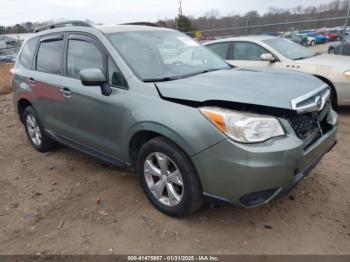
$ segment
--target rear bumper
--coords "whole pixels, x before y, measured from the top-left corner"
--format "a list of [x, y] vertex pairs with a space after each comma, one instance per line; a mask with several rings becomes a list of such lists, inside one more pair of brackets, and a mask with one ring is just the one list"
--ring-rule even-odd
[[227, 202], [231, 204], [246, 207], [255, 207], [269, 202], [273, 199], [280, 197], [286, 194], [308, 174], [317, 164], [328, 151], [332, 149], [336, 142], [337, 127], [335, 126], [311, 146], [305, 149], [305, 145], [299, 139], [292, 135], [281, 138], [276, 138], [261, 144], [256, 144], [246, 145], [235, 143], [227, 139], [200, 153], [192, 157], [193, 162], [197, 169], [201, 180], [204, 193], [207, 197], [214, 198], [222, 202]]

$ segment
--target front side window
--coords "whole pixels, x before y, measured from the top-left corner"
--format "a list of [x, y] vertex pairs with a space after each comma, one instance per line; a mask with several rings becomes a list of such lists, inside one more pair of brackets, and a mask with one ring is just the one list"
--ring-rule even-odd
[[189, 37], [181, 33], [174, 31], [147, 30], [147, 31], [124, 32], [112, 33], [108, 35], [109, 40], [131, 69], [138, 77], [144, 81], [160, 81], [171, 80], [214, 70], [230, 69], [226, 62], [206, 48], [201, 45]]
[[267, 51], [258, 45], [253, 43], [245, 42], [236, 42], [234, 43], [234, 47], [233, 54], [234, 60], [243, 60], [260, 61], [261, 59], [261, 55], [265, 53], [267, 53]]
[[37, 60], [36, 69], [39, 71], [54, 74], [62, 74], [62, 61], [63, 55], [64, 41], [62, 40], [56, 40], [52, 41], [47, 41], [41, 42], [39, 48], [37, 56]]
[[229, 42], [224, 42], [222, 43], [215, 43], [207, 46], [209, 49], [221, 57], [221, 58], [226, 59], [230, 44]]
[[25, 44], [22, 51], [20, 56], [19, 61], [21, 65], [28, 69], [31, 69], [35, 52], [36, 47], [39, 40], [38, 38], [33, 38], [35, 39], [28, 40]]
[[68, 76], [75, 78], [80, 78], [80, 71], [85, 69], [92, 68], [97, 68], [103, 71], [103, 55], [97, 47], [93, 43], [80, 40], [75, 40], [71, 39], [73, 40], [69, 40], [68, 46], [67, 57], [67, 72]]

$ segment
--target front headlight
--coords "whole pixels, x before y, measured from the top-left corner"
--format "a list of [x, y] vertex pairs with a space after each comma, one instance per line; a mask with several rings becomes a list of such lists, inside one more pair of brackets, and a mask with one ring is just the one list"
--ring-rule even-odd
[[347, 80], [350, 80], [350, 69], [349, 71], [345, 71], [343, 74]]
[[245, 143], [253, 143], [262, 142], [274, 137], [285, 135], [285, 133], [280, 123], [277, 118], [271, 116], [248, 113], [220, 108], [218, 107], [201, 107], [200, 110], [202, 114], [220, 130], [234, 140], [238, 142]]

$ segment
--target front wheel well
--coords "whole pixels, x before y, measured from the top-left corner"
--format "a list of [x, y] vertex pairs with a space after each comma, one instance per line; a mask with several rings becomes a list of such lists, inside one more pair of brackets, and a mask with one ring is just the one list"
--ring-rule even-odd
[[331, 89], [331, 101], [333, 106], [336, 107], [338, 103], [338, 99], [336, 90], [334, 86], [330, 80], [322, 76], [317, 75], [313, 75], [318, 78], [327, 84]]
[[132, 167], [136, 167], [137, 157], [138, 154], [143, 144], [144, 144], [148, 141], [154, 138], [162, 135], [156, 132], [150, 131], [140, 131], [135, 134], [132, 137], [129, 144], [129, 160]]
[[17, 104], [17, 111], [20, 119], [22, 123], [24, 122], [23, 115], [24, 110], [29, 106], [32, 106], [32, 104], [26, 99], [23, 98], [19, 100]]

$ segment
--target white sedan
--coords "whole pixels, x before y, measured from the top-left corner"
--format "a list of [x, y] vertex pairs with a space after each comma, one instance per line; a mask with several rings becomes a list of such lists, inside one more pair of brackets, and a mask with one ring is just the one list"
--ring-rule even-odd
[[217, 40], [208, 42], [204, 44], [210, 49], [224, 59], [230, 64], [239, 67], [256, 68], [287, 69], [299, 71], [314, 75], [324, 81], [331, 89], [331, 97], [333, 105], [347, 106], [350, 105], [350, 57], [324, 54], [320, 55], [304, 47], [289, 40], [280, 37], [264, 36], [248, 36], [244, 37], [236, 37]]

